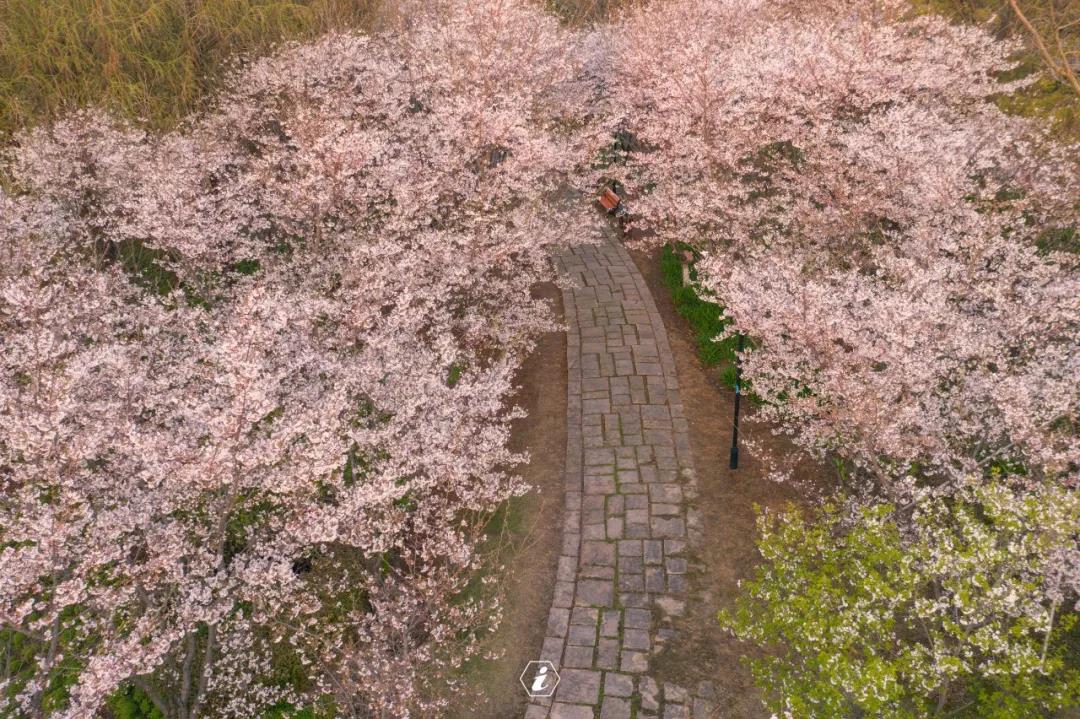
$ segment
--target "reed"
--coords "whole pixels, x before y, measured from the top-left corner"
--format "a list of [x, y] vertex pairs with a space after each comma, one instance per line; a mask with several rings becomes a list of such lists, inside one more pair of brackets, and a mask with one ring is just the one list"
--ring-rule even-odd
[[619, 10], [634, 5], [641, 4], [644, 0], [546, 0], [547, 8], [568, 24], [576, 26], [583, 26], [606, 21], [612, 19]]
[[77, 106], [100, 105], [155, 129], [167, 129], [197, 106], [221, 77], [230, 57], [264, 52], [280, 41], [309, 37], [329, 29], [359, 27], [371, 22], [379, 0], [47, 0], [3, 0], [0, 4], [0, 142], [14, 130], [51, 119]]

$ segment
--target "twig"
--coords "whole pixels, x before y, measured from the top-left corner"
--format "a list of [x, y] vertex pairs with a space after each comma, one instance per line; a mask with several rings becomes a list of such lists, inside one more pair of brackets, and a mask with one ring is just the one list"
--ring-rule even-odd
[[[1069, 85], [1077, 95], [1080, 95], [1080, 79], [1076, 75], [1067, 61], [1059, 65], [1050, 49], [1042, 36], [1020, 8], [1017, 0], [1009, 0], [1010, 7], [1029, 33], [1050, 72], [1056, 79]], [[1061, 52], [1061, 45], [1059, 36], [1058, 47]]]

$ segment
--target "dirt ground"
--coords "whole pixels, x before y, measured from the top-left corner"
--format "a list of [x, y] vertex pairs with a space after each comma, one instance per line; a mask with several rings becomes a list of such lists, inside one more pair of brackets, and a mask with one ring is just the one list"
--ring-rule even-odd
[[[499, 580], [506, 593], [503, 620], [487, 648], [502, 654], [498, 660], [480, 662], [471, 667], [447, 717], [454, 719], [506, 719], [524, 715], [526, 694], [517, 679], [527, 663], [540, 655], [551, 600], [561, 539], [566, 440], [566, 337], [562, 331], [545, 335], [518, 375], [519, 390], [514, 403], [528, 410], [528, 416], [515, 423], [511, 449], [530, 452], [531, 462], [520, 469], [525, 480], [538, 490], [514, 501], [507, 526], [511, 548], [506, 558], [507, 572]], [[543, 285], [535, 293], [552, 301], [561, 313], [561, 293], [552, 285]]]
[[[790, 486], [768, 480], [761, 459], [742, 448], [738, 470], [729, 470], [734, 393], [719, 383], [719, 368], [705, 368], [698, 359], [689, 326], [676, 312], [660, 273], [659, 253], [631, 253], [650, 288], [667, 330], [679, 378], [681, 397], [689, 423], [691, 444], [700, 493], [698, 505], [702, 514], [704, 541], [697, 553], [691, 587], [691, 599], [676, 638], [653, 660], [657, 678], [693, 689], [702, 681], [713, 682], [717, 697], [717, 716], [726, 719], [753, 719], [767, 717], [748, 671], [738, 659], [749, 650], [720, 629], [716, 616], [718, 608], [732, 606], [738, 580], [750, 576], [760, 558], [755, 548], [755, 506], [779, 507], [800, 497]], [[768, 426], [753, 421], [753, 409], [744, 401], [740, 434], [754, 438], [764, 452], [790, 458], [794, 449], [785, 438], [773, 436]], [[796, 465], [796, 477], [825, 479], [825, 470], [808, 462]]]

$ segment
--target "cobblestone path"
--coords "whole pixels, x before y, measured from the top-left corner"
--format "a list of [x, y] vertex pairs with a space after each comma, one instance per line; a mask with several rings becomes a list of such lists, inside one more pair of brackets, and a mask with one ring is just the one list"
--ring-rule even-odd
[[688, 719], [714, 716], [708, 684], [693, 691], [670, 683], [662, 685], [652, 678], [656, 652], [673, 634], [670, 621], [686, 609], [688, 544], [701, 534], [700, 519], [693, 508], [696, 492], [685, 416], [679, 397], [675, 367], [663, 323], [643, 278], [623, 246], [610, 243], [576, 249], [562, 258], [562, 269], [576, 286], [563, 292], [568, 329], [568, 429], [565, 524], [553, 598], [541, 658], [552, 662], [562, 678], [553, 698], [531, 700], [525, 719], [644, 719], [652, 717]]

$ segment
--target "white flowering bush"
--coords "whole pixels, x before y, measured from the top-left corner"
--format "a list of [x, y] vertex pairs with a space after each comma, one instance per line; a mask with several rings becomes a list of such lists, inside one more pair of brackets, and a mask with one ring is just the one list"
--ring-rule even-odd
[[850, 523], [843, 512], [829, 506], [809, 516], [796, 508], [759, 515], [760, 549], [766, 563], [745, 583], [734, 609], [721, 612], [720, 621], [738, 637], [768, 650], [747, 660], [771, 710], [792, 718], [863, 716], [896, 719], [936, 716], [1018, 719], [1077, 704], [1080, 670], [1075, 661], [1077, 614], [1069, 611], [1077, 598], [1075, 589], [1061, 582], [1061, 543], [1075, 542], [1080, 520], [1080, 497], [1058, 488], [1020, 496], [1002, 485], [967, 487], [950, 500], [928, 495], [920, 499], [903, 522], [889, 503], [863, 508]]

